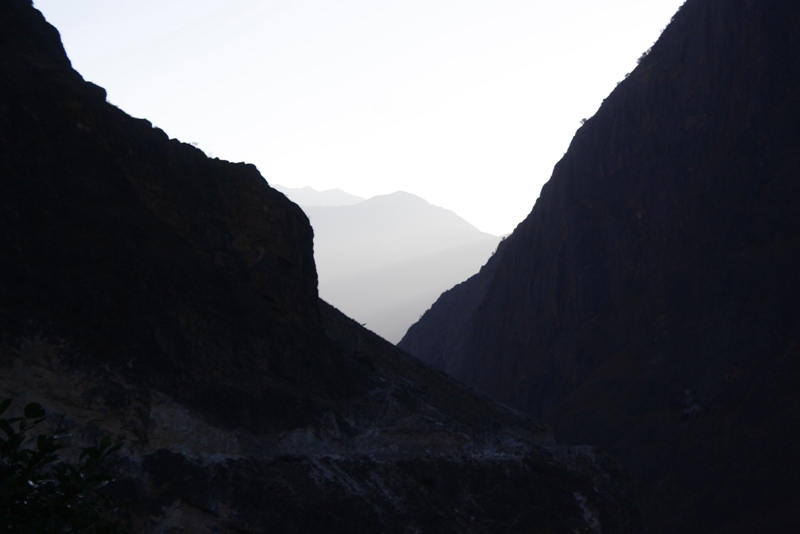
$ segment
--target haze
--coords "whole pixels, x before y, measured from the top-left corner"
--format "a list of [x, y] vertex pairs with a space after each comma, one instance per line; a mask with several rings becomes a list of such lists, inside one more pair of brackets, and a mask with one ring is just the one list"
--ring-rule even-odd
[[497, 235], [508, 233], [526, 216], [583, 117], [592, 116], [603, 99], [635, 65], [637, 57], [653, 43], [683, 0], [564, 0], [560, 2], [524, 0], [467, 1], [463, 0], [237, 0], [38, 0], [34, 3], [59, 30], [74, 67], [87, 79], [107, 88], [109, 101], [136, 117], [145, 117], [174, 137], [197, 144], [208, 154], [225, 159], [255, 163], [270, 183], [322, 190], [336, 188], [367, 198], [403, 189], [457, 213], [482, 230]]
[[398, 192], [361, 201], [341, 191], [314, 192], [307, 189], [279, 189], [304, 209], [314, 230], [314, 253], [319, 279], [319, 296], [391, 343], [398, 343], [408, 329], [437, 299], [442, 293], [476, 273], [496, 249], [500, 238], [482, 232], [451, 211], [430, 204], [421, 198], [405, 192]]

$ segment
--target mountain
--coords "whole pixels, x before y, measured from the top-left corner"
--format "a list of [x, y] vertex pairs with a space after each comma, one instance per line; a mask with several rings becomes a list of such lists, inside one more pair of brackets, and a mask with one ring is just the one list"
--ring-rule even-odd
[[565, 532], [641, 532], [640, 520], [624, 483], [603, 456], [590, 447], [556, 447], [548, 428], [459, 384], [375, 336], [318, 298], [311, 227], [301, 209], [269, 186], [254, 166], [210, 159], [193, 147], [171, 138], [145, 120], [134, 119], [106, 102], [104, 89], [85, 81], [72, 69], [56, 31], [27, 0], [3, 0], [0, 7], [0, 394], [14, 398], [16, 409], [30, 401], [40, 402], [51, 416], [44, 424], [70, 434], [68, 454], [106, 434], [125, 443], [110, 469], [116, 479], [105, 491], [131, 500], [121, 516], [132, 532]]
[[331, 189], [319, 191], [308, 186], [300, 188], [291, 188], [273, 184], [272, 187], [285, 195], [292, 201], [302, 207], [315, 206], [344, 206], [358, 204], [366, 199], [356, 196], [339, 189]]
[[482, 232], [451, 211], [432, 205], [420, 197], [404, 192], [378, 196], [352, 206], [326, 207], [303, 207], [314, 230], [315, 258], [319, 276], [320, 296], [392, 343], [398, 342], [411, 324], [421, 316], [444, 290], [466, 279], [483, 265], [497, 247], [501, 239]]
[[630, 472], [649, 532], [794, 532], [800, 530], [800, 344], [800, 90], [800, 3], [784, 0], [688, 0], [648, 53], [577, 133], [530, 213], [478, 274], [445, 293], [398, 345], [497, 399], [550, 422], [559, 441], [589, 443], [607, 451]]

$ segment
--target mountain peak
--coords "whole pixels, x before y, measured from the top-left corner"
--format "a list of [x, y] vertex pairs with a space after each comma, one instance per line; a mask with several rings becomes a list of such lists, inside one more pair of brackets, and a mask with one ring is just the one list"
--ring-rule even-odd
[[432, 205], [418, 196], [398, 190], [391, 194], [376, 196], [354, 206], [305, 208], [315, 232], [315, 257], [318, 268], [320, 296], [391, 342], [398, 342], [413, 321], [417, 319], [446, 287], [464, 280], [484, 263], [496, 248], [499, 238], [481, 232], [449, 210]]
[[793, 0], [688, 0], [649, 52], [577, 133], [532, 210], [477, 276], [445, 293], [398, 345], [501, 401], [550, 421], [560, 441], [590, 443], [608, 451], [632, 473], [651, 532], [712, 532], [795, 531], [800, 525], [794, 503], [799, 501], [800, 413], [797, 384], [800, 373], [800, 279], [798, 275], [800, 180], [800, 3]]
[[[38, 402], [70, 433], [67, 455], [96, 443], [102, 434], [125, 443], [112, 470], [117, 480], [102, 489], [131, 501], [119, 514], [130, 532], [422, 532], [553, 531], [596, 528], [597, 518], [586, 518], [586, 509], [596, 510], [606, 530], [640, 531], [637, 516], [623, 485], [591, 450], [564, 456], [545, 426], [473, 392], [379, 338], [319, 299], [310, 225], [300, 208], [267, 184], [254, 166], [217, 160], [105, 102], [105, 93], [70, 68], [55, 31], [25, 0], [2, 0], [0, 8], [0, 391], [21, 403]], [[38, 511], [19, 498], [14, 511], [31, 519]], [[9, 500], [0, 498], [0, 515], [6, 516]], [[43, 420], [42, 435], [55, 430]]]
[[309, 186], [305, 186], [300, 188], [291, 188], [275, 184], [272, 187], [285, 195], [294, 202], [303, 207], [344, 206], [357, 204], [364, 201], [363, 198], [346, 192], [340, 189], [336, 188], [319, 191]]
[[427, 200], [417, 195], [399, 190], [394, 192], [382, 195], [377, 195], [368, 199], [377, 202], [387, 200], [403, 201], [405, 202], [430, 204]]

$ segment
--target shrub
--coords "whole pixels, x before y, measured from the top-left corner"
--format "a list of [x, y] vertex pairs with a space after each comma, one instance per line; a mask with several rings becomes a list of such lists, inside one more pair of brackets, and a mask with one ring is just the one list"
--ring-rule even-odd
[[29, 433], [47, 418], [44, 410], [39, 403], [26, 404], [22, 417], [2, 417], [11, 404], [11, 399], [0, 401], [0, 531], [11, 534], [22, 533], [78, 533], [101, 534], [127, 532], [108, 517], [115, 509], [115, 503], [99, 490], [111, 481], [112, 477], [102, 469], [102, 463], [121, 448], [121, 443], [112, 446], [109, 436], [103, 437], [98, 444], [83, 449], [76, 464], [59, 460], [60, 441], [68, 436], [61, 431], [61, 426], [52, 434], [41, 434], [29, 438]]

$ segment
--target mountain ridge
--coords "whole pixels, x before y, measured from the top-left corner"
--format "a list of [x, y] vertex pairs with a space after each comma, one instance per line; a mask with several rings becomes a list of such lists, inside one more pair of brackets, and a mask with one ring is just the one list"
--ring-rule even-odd
[[107, 434], [125, 442], [116, 462], [108, 466], [116, 481], [107, 490], [130, 500], [121, 517], [131, 531], [244, 532], [458, 531], [483, 533], [489, 529], [560, 532], [612, 530], [642, 531], [624, 482], [594, 449], [556, 449], [548, 428], [469, 389], [387, 343], [319, 299], [311, 228], [302, 210], [268, 185], [253, 165], [212, 160], [196, 148], [171, 138], [146, 120], [133, 119], [107, 102], [105, 92], [73, 71], [56, 32], [28, 0], [0, 1], [0, 217], [0, 393], [22, 404], [36, 400], [52, 415], [43, 426], [71, 433], [67, 455]]
[[323, 190], [319, 191], [309, 186], [305, 186], [301, 188], [291, 188], [276, 184], [271, 186], [285, 195], [291, 200], [302, 207], [307, 206], [332, 206], [353, 205], [362, 202], [366, 199], [346, 192], [337, 188]]
[[453, 212], [433, 205], [418, 196], [403, 191], [374, 197], [352, 206], [322, 207], [304, 207], [315, 233], [315, 259], [318, 267], [320, 296], [392, 342], [398, 342], [409, 327], [433, 302], [440, 293], [449, 286], [467, 278], [473, 270], [479, 268], [494, 251], [501, 239], [482, 232]]
[[794, 274], [800, 266], [800, 231], [795, 206], [799, 204], [800, 102], [800, 14], [796, 3], [774, 0], [764, 2], [688, 0], [649, 52], [578, 131], [528, 217], [508, 237], [480, 273], [448, 291], [408, 333], [399, 346], [502, 401], [550, 422], [560, 442], [587, 442], [605, 449], [631, 472], [651, 532], [711, 532], [790, 531], [800, 527], [800, 518], [790, 502], [797, 499], [798, 351], [800, 287]]

